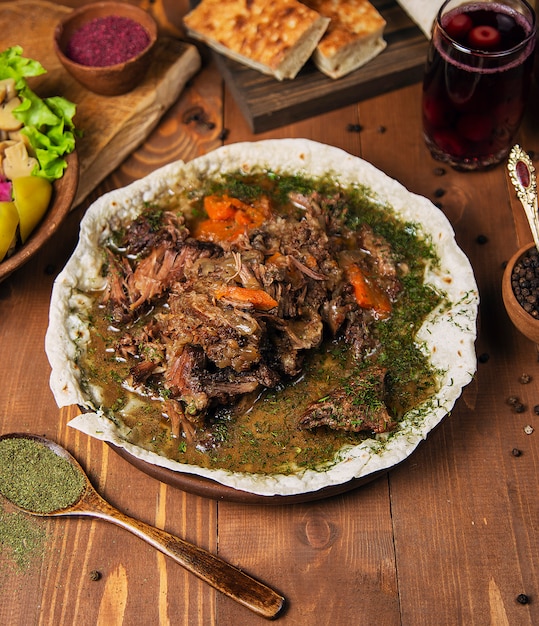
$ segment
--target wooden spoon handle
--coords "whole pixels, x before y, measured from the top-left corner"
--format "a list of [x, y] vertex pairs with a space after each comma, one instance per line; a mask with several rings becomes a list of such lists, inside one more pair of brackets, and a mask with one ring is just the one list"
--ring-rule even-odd
[[263, 617], [270, 619], [275, 618], [284, 606], [285, 599], [275, 591], [228, 563], [205, 550], [162, 530], [126, 515], [115, 508], [95, 493], [96, 498], [85, 498], [88, 510], [79, 509], [78, 514], [85, 514], [107, 520], [128, 530], [174, 560], [211, 586]]

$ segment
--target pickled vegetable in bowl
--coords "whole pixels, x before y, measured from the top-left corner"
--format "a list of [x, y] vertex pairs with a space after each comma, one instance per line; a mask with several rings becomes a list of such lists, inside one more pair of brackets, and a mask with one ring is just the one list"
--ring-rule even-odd
[[[23, 245], [19, 245], [11, 255], [0, 262], [0, 282], [4, 280], [23, 265], [42, 248], [45, 243], [56, 233], [61, 226], [65, 217], [69, 214], [77, 189], [79, 177], [79, 167], [77, 151], [73, 151], [65, 157], [67, 165], [63, 176], [52, 183], [52, 193], [50, 201], [44, 215]], [[3, 220], [0, 216], [0, 224]]]
[[65, 156], [74, 151], [75, 145], [73, 118], [76, 109], [74, 104], [59, 96], [42, 99], [31, 90], [25, 78], [41, 75], [46, 71], [39, 62], [22, 57], [22, 48], [15, 46], [0, 53], [0, 261], [10, 257], [26, 242], [46, 213], [51, 203], [54, 181], [63, 177], [67, 164]]
[[48, 208], [52, 193], [52, 184], [46, 179], [31, 175], [24, 177], [17, 178], [12, 181], [12, 190], [13, 200], [0, 202], [0, 260], [3, 260], [16, 240], [17, 229], [19, 229], [20, 240], [23, 245], [43, 217]]

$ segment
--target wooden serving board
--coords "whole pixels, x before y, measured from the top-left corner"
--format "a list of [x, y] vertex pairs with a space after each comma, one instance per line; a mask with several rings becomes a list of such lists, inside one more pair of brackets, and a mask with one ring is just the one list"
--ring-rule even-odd
[[64, 69], [56, 57], [53, 46], [53, 32], [58, 20], [72, 9], [40, 0], [19, 0], [0, 4], [0, 50], [19, 44], [23, 49], [23, 56], [39, 60], [47, 71], [43, 76], [29, 79], [29, 86], [42, 97], [60, 95], [77, 104], [75, 126], [82, 134], [77, 140], [77, 150], [80, 168], [78, 191], [73, 206], [80, 204], [102, 180], [108, 176], [126, 157], [146, 139], [163, 114], [177, 99], [187, 81], [200, 69], [200, 56], [195, 46], [172, 38], [161, 37], [158, 41], [152, 64], [143, 82], [130, 93], [113, 97], [100, 96], [91, 92], [75, 81]]
[[427, 38], [395, 0], [370, 0], [387, 22], [384, 37], [388, 45], [383, 52], [359, 69], [337, 80], [325, 76], [309, 61], [294, 79], [281, 82], [218, 54], [214, 54], [219, 68], [234, 98], [254, 133], [266, 131], [363, 100], [418, 81], [422, 76], [428, 45]]

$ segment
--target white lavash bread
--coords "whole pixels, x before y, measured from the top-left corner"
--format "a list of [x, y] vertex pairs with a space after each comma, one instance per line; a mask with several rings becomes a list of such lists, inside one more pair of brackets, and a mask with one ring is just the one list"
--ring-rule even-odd
[[188, 35], [203, 42], [218, 52], [265, 74], [272, 75], [278, 80], [291, 79], [295, 77], [313, 52], [317, 44], [328, 26], [330, 20], [296, 0], [208, 0], [202, 0], [199, 5], [185, 16], [184, 25]]
[[310, 7], [322, 15], [331, 19], [329, 26], [317, 46], [313, 56], [314, 61], [319, 70], [333, 79], [337, 79], [361, 67], [385, 49], [387, 44], [383, 38], [386, 22], [373, 5], [367, 0], [302, 0]]
[[411, 18], [421, 29], [426, 36], [430, 38], [433, 23], [440, 8], [443, 3], [443, 0], [397, 0], [400, 5]]

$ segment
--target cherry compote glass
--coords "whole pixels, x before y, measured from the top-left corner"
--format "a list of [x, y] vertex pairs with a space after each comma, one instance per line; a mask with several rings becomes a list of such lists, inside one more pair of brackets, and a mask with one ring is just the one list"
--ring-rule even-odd
[[501, 2], [489, 0], [447, 0], [442, 6], [434, 23], [424, 77], [422, 105], [424, 137], [433, 157], [461, 170], [487, 169], [505, 159], [514, 142], [515, 135], [521, 122], [530, 87], [533, 65], [535, 41], [535, 12], [525, 0], [505, 0]]

